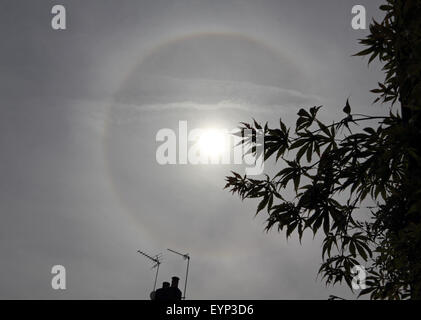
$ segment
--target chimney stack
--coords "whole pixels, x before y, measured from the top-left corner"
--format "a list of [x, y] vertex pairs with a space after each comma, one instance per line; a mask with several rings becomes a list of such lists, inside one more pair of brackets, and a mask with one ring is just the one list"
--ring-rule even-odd
[[182, 294], [179, 288], [178, 289], [179, 278], [175, 276], [173, 278], [172, 276], [171, 287], [169, 282], [163, 282], [162, 288], [159, 289], [154, 292], [151, 293], [151, 300], [164, 301], [176, 301], [181, 300], [182, 296]]

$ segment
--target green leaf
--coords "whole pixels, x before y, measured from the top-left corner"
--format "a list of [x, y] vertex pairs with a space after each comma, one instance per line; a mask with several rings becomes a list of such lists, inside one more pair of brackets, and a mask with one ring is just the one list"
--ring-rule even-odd
[[301, 161], [300, 160], [306, 151], [307, 149], [307, 145], [304, 145], [298, 152], [296, 157], [297, 161]]
[[351, 241], [349, 245], [349, 250], [352, 256], [355, 257], [356, 255], [356, 249], [355, 245], [353, 241]]
[[302, 175], [296, 175], [293, 180], [294, 184], [295, 193], [296, 192], [297, 192], [299, 187], [301, 176]]
[[324, 233], [327, 235], [328, 234], [330, 230], [330, 227], [329, 214], [327, 213], [324, 214], [323, 227]]
[[269, 196], [267, 195], [265, 195], [263, 199], [259, 204], [257, 210], [256, 215], [265, 208], [268, 203], [269, 199]]
[[359, 254], [366, 262], [368, 257], [363, 247], [357, 243], [356, 242], [356, 247]]
[[355, 56], [363, 56], [367, 55], [373, 51], [375, 49], [371, 47], [367, 49], [361, 51], [356, 54], [352, 55]]
[[290, 150], [293, 150], [300, 147], [309, 141], [306, 140], [308, 139], [301, 138], [296, 141], [290, 146]]
[[307, 149], [306, 157], [308, 162], [310, 163], [312, 159], [313, 149], [313, 145], [312, 143], [310, 144], [309, 145]]
[[328, 136], [330, 136], [330, 133], [328, 127], [321, 122], [319, 121], [317, 121], [318, 124], [320, 129]]
[[350, 115], [351, 111], [351, 108], [349, 103], [349, 99], [348, 98], [345, 106], [343, 110], [343, 112], [349, 115]]

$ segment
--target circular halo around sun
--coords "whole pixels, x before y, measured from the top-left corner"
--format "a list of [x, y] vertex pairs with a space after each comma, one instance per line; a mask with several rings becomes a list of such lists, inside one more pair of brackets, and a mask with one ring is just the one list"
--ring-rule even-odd
[[[240, 105], [244, 101], [249, 102], [257, 108], [262, 101], [254, 97], [254, 86], [267, 86], [269, 91], [268, 103], [272, 103], [272, 88], [294, 89], [305, 80], [299, 67], [282, 52], [260, 40], [249, 36], [233, 33], [205, 33], [178, 37], [160, 44], [148, 51], [134, 62], [134, 66], [114, 94], [113, 102], [107, 114], [104, 142], [104, 157], [111, 188], [118, 199], [123, 212], [127, 212], [142, 233], [148, 234], [153, 239], [159, 235], [160, 241], [175, 241], [190, 243], [204, 231], [200, 228], [191, 228], [189, 223], [185, 225], [185, 232], [174, 234], [172, 225], [181, 217], [168, 214], [156, 214], [176, 211], [198, 192], [207, 186], [196, 187], [198, 172], [217, 172], [202, 166], [184, 166], [179, 163], [174, 166], [160, 166], [156, 161], [156, 132], [163, 128], [177, 129], [178, 121], [183, 120], [189, 121], [189, 130], [196, 128], [223, 128], [223, 122], [233, 116], [237, 119], [244, 119], [244, 112], [248, 113], [250, 109], [234, 108], [225, 108], [226, 105]], [[216, 134], [214, 129], [210, 129], [197, 138], [199, 151], [212, 157], [232, 152], [230, 134], [226, 134], [227, 140], [223, 142], [220, 134]], [[213, 218], [205, 211], [199, 218], [196, 208], [191, 208], [182, 212], [184, 221], [195, 221], [204, 225]], [[156, 179], [163, 171], [167, 176], [163, 179]], [[242, 90], [253, 84], [252, 91]], [[223, 173], [221, 177], [211, 176], [223, 182]], [[227, 129], [234, 129], [228, 120]], [[208, 105], [215, 105], [215, 109], [207, 109]], [[157, 199], [153, 204], [149, 199]], [[195, 106], [204, 105], [202, 109]]]

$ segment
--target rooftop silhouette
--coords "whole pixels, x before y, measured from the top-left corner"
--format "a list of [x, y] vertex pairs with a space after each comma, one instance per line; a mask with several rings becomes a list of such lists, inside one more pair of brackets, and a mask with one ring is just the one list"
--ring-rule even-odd
[[150, 295], [151, 300], [160, 301], [180, 301], [182, 298], [182, 293], [180, 289], [178, 288], [179, 278], [175, 276], [172, 277], [171, 286], [169, 282], [163, 282], [162, 288], [157, 289], [156, 291], [152, 291]]

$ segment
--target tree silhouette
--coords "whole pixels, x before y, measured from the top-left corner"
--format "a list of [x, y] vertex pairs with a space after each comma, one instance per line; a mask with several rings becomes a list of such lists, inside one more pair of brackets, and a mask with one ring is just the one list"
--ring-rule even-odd
[[[378, 58], [384, 66], [385, 79], [373, 92], [378, 96], [376, 100], [389, 105], [390, 111], [389, 116], [377, 117], [353, 113], [348, 100], [345, 105], [343, 118], [331, 124], [325, 124], [319, 118], [320, 106], [299, 110], [295, 127], [292, 131], [281, 119], [278, 128], [269, 128], [267, 123], [263, 126], [255, 121], [251, 124], [241, 123], [239, 135], [242, 143], [257, 157], [263, 157], [265, 161], [272, 157], [283, 164], [281, 170], [272, 178], [267, 175], [262, 180], [254, 179], [234, 173], [226, 179], [226, 188], [243, 199], [258, 198], [259, 202], [256, 214], [264, 210], [268, 213], [266, 231], [273, 229], [285, 230], [288, 238], [294, 233], [298, 234], [300, 242], [305, 230], [309, 229], [315, 234], [321, 232], [324, 236], [322, 248], [322, 263], [319, 271], [327, 285], [346, 282], [352, 291], [353, 266], [365, 264], [367, 273], [366, 287], [359, 295], [369, 294], [371, 299], [421, 299], [421, 134], [420, 130], [421, 66], [421, 0], [389, 0], [379, 8], [386, 13], [381, 24], [373, 20], [370, 26], [370, 34], [359, 42], [367, 48], [355, 55], [369, 57], [369, 63]], [[257, 130], [264, 130], [265, 143], [260, 154], [255, 137]], [[394, 104], [400, 102], [400, 110], [394, 110]], [[361, 130], [361, 123], [370, 125]], [[358, 213], [366, 213], [364, 218], [359, 217]]]

